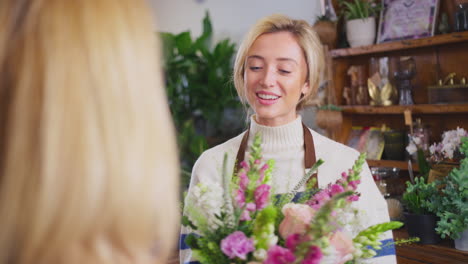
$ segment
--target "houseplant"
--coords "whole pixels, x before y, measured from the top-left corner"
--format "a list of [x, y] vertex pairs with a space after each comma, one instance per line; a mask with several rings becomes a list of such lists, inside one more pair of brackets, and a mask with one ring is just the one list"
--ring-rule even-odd
[[429, 204], [430, 210], [435, 211], [437, 215], [441, 218], [437, 223], [437, 232], [444, 238], [449, 237], [455, 240], [455, 247], [461, 250], [468, 251], [468, 137], [463, 137], [460, 152], [465, 154], [465, 158], [461, 161], [459, 168], [455, 168], [440, 182], [441, 186], [445, 186], [441, 190], [441, 195], [433, 196]]
[[336, 21], [332, 21], [331, 18], [326, 15], [321, 15], [323, 16], [318, 16], [315, 23], [314, 22], [313, 29], [315, 30], [319, 37], [323, 45], [327, 45], [329, 49], [333, 49], [336, 47], [337, 43], [337, 25]]
[[[182, 170], [190, 172], [196, 159], [208, 146], [216, 144], [239, 133], [242, 128], [242, 123], [226, 124], [225, 113], [233, 109], [241, 109], [233, 84], [231, 80], [233, 60], [235, 53], [235, 44], [228, 39], [222, 40], [214, 44], [212, 40], [213, 31], [208, 11], [203, 20], [203, 33], [197, 38], [193, 40], [190, 31], [175, 34], [164, 32], [160, 33], [163, 49], [163, 65], [167, 95], [171, 112], [178, 134], [179, 147], [180, 147]], [[229, 127], [229, 135], [225, 130], [221, 131], [222, 127]], [[188, 179], [183, 177], [182, 182], [188, 182]]]
[[406, 182], [407, 186], [402, 198], [402, 202], [405, 208], [404, 217], [405, 215], [405, 223], [408, 233], [412, 237], [420, 237], [420, 244], [434, 244], [440, 241], [440, 237], [436, 234], [435, 229], [437, 221], [437, 216], [433, 213], [433, 209], [429, 201], [431, 197], [437, 196], [438, 192], [437, 186], [435, 182], [427, 183], [426, 178], [422, 177], [415, 177], [414, 182]]
[[373, 0], [351, 0], [353, 1], [340, 0], [341, 13], [346, 21], [346, 33], [347, 39], [351, 47], [361, 46], [373, 44], [376, 36], [376, 17], [381, 8], [380, 4]]

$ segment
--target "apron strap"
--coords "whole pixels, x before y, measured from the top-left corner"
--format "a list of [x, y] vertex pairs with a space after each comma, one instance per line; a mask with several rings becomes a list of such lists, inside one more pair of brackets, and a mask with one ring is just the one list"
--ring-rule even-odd
[[[315, 148], [314, 145], [313, 138], [309, 129], [302, 123], [304, 138], [304, 164], [306, 169], [310, 169], [316, 162]], [[245, 158], [245, 153], [247, 148], [249, 135], [249, 128], [245, 133], [242, 139], [239, 149], [237, 153], [235, 166], [234, 171], [235, 175], [241, 168], [240, 164]], [[313, 188], [318, 188], [318, 177], [315, 172], [309, 180], [309, 182], [312, 178], [316, 178], [317, 180]]]

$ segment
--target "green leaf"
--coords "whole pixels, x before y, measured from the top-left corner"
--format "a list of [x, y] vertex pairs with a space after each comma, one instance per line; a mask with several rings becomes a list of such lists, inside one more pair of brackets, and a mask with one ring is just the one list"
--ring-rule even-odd
[[187, 32], [183, 32], [179, 34], [175, 37], [176, 45], [176, 46], [178, 50], [181, 55], [187, 55], [193, 52], [192, 48], [193, 46], [190, 32], [188, 30]]

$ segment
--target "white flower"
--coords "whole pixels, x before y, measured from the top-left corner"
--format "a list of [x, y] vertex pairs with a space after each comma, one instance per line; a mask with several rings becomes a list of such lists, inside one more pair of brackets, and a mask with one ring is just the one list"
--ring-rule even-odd
[[[202, 214], [206, 220], [208, 226], [212, 229], [216, 229], [222, 224], [220, 220], [215, 217], [216, 215], [220, 215], [224, 202], [222, 197], [223, 193], [223, 189], [219, 184], [209, 181], [205, 183], [199, 183], [193, 187], [191, 194], [187, 199], [188, 202], [191, 208], [193, 208], [198, 214]], [[196, 225], [200, 225], [198, 218], [200, 216], [195, 217], [189, 213], [188, 216], [191, 221]]]
[[417, 152], [417, 148], [415, 144], [412, 142], [410, 142], [406, 148], [406, 151], [411, 155]]
[[264, 249], [259, 249], [257, 250], [253, 253], [253, 254], [255, 258], [255, 259], [263, 261], [267, 256], [267, 251]]

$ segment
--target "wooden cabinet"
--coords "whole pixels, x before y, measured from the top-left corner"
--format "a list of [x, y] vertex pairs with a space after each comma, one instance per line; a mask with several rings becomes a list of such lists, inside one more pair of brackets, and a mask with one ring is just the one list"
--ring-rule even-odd
[[[347, 141], [352, 126], [374, 126], [379, 127], [384, 124], [389, 128], [406, 130], [403, 113], [407, 109], [411, 110], [413, 118], [421, 118], [423, 123], [428, 124], [431, 130], [431, 142], [439, 141], [443, 131], [460, 127], [468, 129], [468, 102], [464, 104], [428, 104], [428, 86], [434, 85], [450, 73], [455, 72], [458, 78], [464, 77], [468, 79], [468, 31], [412, 40], [405, 40], [360, 47], [330, 50], [329, 54], [332, 62], [332, 74], [336, 99], [343, 109], [343, 123], [341, 129], [333, 136], [335, 140], [343, 143]], [[384, 106], [355, 105], [351, 106], [343, 106], [344, 102], [342, 95], [344, 87], [349, 86], [350, 82], [347, 72], [351, 65], [362, 65], [368, 69], [371, 58], [389, 57], [389, 61], [403, 56], [412, 56], [416, 63], [416, 75], [412, 80], [414, 105], [404, 106], [400, 105]], [[369, 161], [380, 166], [395, 166], [403, 169], [407, 168], [406, 162], [384, 161]], [[390, 66], [389, 75], [391, 82], [395, 83], [392, 79], [394, 69]]]

